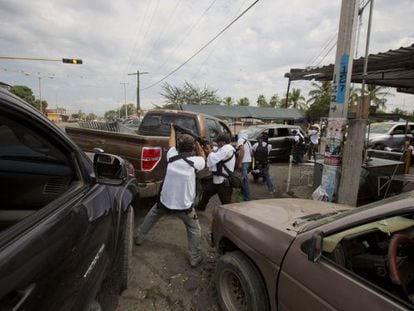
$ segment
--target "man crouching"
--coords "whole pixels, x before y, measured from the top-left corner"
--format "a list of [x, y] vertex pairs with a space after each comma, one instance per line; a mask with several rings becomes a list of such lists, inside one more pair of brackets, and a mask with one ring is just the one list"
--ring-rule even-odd
[[[202, 261], [201, 250], [201, 230], [196, 212], [193, 205], [196, 194], [196, 172], [205, 167], [205, 155], [203, 150], [199, 143], [194, 138], [187, 134], [181, 135], [178, 139], [176, 149], [176, 136], [172, 123], [169, 141], [169, 149], [167, 153], [167, 160], [168, 162], [166, 174], [161, 190], [159, 202], [153, 206], [146, 216], [143, 222], [136, 231], [135, 242], [137, 245], [141, 245], [149, 231], [162, 216], [167, 215], [172, 215], [181, 219], [186, 227], [188, 243], [188, 249], [191, 267], [195, 267]], [[193, 155], [195, 150], [197, 156]]]

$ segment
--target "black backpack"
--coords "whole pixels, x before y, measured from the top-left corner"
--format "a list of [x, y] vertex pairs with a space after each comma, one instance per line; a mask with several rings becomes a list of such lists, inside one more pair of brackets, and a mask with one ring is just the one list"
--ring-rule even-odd
[[268, 143], [264, 144], [266, 145], [264, 147], [263, 144], [260, 140], [255, 151], [254, 152], [254, 158], [257, 164], [258, 163], [267, 163], [268, 161]]
[[193, 155], [186, 153], [182, 153], [172, 157], [169, 159], [168, 164], [176, 161], [182, 159], [187, 163], [194, 169], [195, 175], [196, 188], [195, 191], [196, 191], [194, 200], [193, 205], [194, 208], [198, 205], [201, 200], [203, 193], [203, 189], [199, 175], [199, 170], [195, 169], [194, 162], [188, 159], [188, 157]]

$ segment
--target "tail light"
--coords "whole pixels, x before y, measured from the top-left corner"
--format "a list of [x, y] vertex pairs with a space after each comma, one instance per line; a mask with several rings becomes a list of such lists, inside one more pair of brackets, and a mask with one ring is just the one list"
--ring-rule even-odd
[[141, 161], [141, 170], [144, 171], [149, 171], [153, 170], [161, 159], [161, 148], [159, 147], [144, 147], [142, 148]]

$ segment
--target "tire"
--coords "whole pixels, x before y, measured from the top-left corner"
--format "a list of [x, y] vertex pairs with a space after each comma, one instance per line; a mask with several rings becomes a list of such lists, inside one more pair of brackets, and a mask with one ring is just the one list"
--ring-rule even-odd
[[119, 278], [120, 292], [121, 292], [128, 288], [129, 271], [130, 259], [132, 256], [133, 239], [134, 221], [134, 209], [129, 205], [127, 212], [126, 222], [125, 223], [125, 227], [121, 241], [120, 250], [120, 256], [118, 260], [118, 265], [117, 269], [118, 269]]
[[214, 278], [219, 302], [220, 306], [223, 311], [237, 311], [241, 310], [252, 311], [264, 311], [269, 310], [269, 305], [265, 285], [258, 270], [250, 260], [239, 251], [227, 253], [219, 258], [216, 268]]

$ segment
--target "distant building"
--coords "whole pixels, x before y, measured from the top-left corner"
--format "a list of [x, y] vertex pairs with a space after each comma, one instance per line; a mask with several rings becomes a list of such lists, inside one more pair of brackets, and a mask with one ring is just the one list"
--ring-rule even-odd
[[55, 123], [66, 122], [68, 121], [69, 117], [65, 108], [57, 108], [55, 109], [46, 109], [46, 115], [48, 119]]

